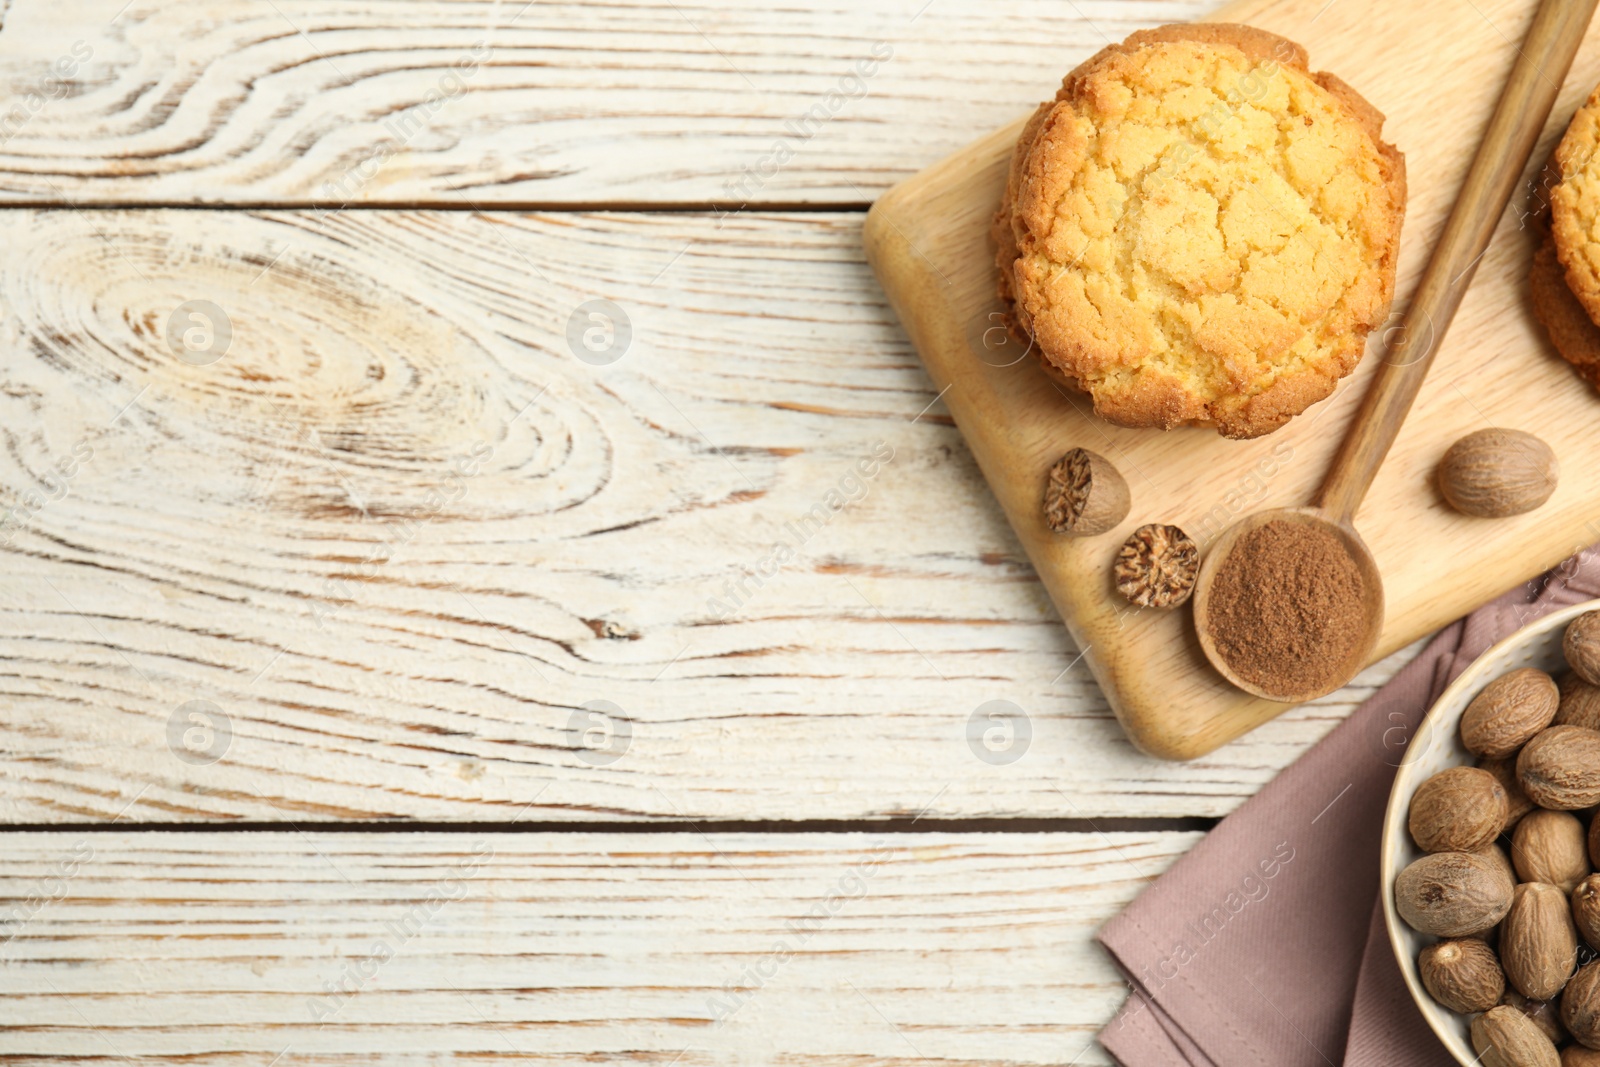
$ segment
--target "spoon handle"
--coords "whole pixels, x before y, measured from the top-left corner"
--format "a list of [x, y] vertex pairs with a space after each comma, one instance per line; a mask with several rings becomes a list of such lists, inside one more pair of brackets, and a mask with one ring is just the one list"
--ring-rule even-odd
[[1318, 493], [1316, 503], [1340, 521], [1349, 524], [1400, 431], [1499, 220], [1521, 176], [1590, 22], [1598, 0], [1542, 0], [1451, 212], [1398, 329], [1389, 332], [1381, 365]]

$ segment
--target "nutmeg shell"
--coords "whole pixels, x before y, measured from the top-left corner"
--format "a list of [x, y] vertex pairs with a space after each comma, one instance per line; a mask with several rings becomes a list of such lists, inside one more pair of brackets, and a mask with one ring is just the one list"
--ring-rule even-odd
[[1540, 807], [1557, 810], [1578, 810], [1600, 804], [1600, 731], [1577, 726], [1564, 725], [1549, 727], [1530, 740], [1518, 756], [1517, 771], [1520, 784], [1529, 797]]
[[1473, 1046], [1483, 1067], [1560, 1067], [1560, 1058], [1555, 1046], [1535, 1024], [1514, 1008], [1498, 1006], [1473, 1019], [1470, 1031]]
[[1582, 966], [1569, 981], [1561, 996], [1561, 1018], [1568, 1032], [1581, 1044], [1592, 1049], [1600, 1049], [1600, 960]]
[[1525, 513], [1543, 505], [1555, 491], [1559, 478], [1559, 465], [1552, 448], [1538, 437], [1516, 429], [1486, 429], [1467, 435], [1452, 445], [1441, 461], [1438, 472], [1439, 487], [1448, 503], [1462, 514], [1479, 517], [1505, 517]]
[[1503, 878], [1514, 887], [1518, 882], [1513, 865], [1504, 850], [1496, 843], [1478, 851], [1473, 854], [1483, 859], [1502, 874]]
[[1551, 1041], [1559, 1046], [1567, 1037], [1566, 1031], [1560, 1020], [1558, 1000], [1532, 1000], [1513, 990], [1508, 990], [1500, 1001], [1502, 1005], [1516, 1009], [1533, 1022]]
[[1539, 1000], [1551, 999], [1560, 993], [1577, 964], [1577, 935], [1571, 916], [1567, 895], [1555, 886], [1542, 883], [1525, 883], [1516, 887], [1511, 906], [1501, 927], [1499, 954], [1508, 982], [1526, 997]]
[[1485, 1011], [1501, 1002], [1506, 988], [1505, 974], [1495, 951], [1482, 941], [1469, 938], [1438, 942], [1423, 949], [1418, 958], [1418, 969], [1423, 985], [1434, 999], [1450, 1010], [1465, 1013]]
[[1528, 814], [1517, 826], [1513, 834], [1511, 856], [1519, 881], [1552, 884], [1568, 895], [1589, 872], [1588, 835], [1582, 822], [1569, 812], [1538, 809]]
[[1460, 722], [1460, 734], [1463, 744], [1476, 755], [1500, 758], [1508, 757], [1551, 723], [1559, 707], [1559, 689], [1549, 674], [1534, 668], [1524, 668], [1507, 673], [1490, 683], [1467, 705]]
[[1575, 926], [1581, 936], [1592, 948], [1600, 944], [1600, 874], [1591, 874], [1581, 880], [1570, 896], [1570, 904]]
[[1584, 726], [1593, 729], [1600, 729], [1600, 687], [1587, 682], [1575, 671], [1567, 671], [1557, 679], [1560, 696], [1558, 710], [1552, 724]]
[[1493, 843], [1504, 825], [1508, 809], [1508, 801], [1504, 789], [1491, 773], [1474, 767], [1457, 766], [1440, 771], [1421, 784], [1413, 795], [1408, 816], [1409, 829], [1418, 846], [1425, 852], [1457, 851], [1474, 853]]
[[1523, 790], [1516, 774], [1515, 757], [1495, 758], [1479, 757], [1477, 767], [1494, 775], [1507, 794], [1508, 809], [1502, 832], [1510, 832], [1524, 816], [1536, 807]]
[[1447, 938], [1468, 937], [1485, 932], [1501, 921], [1510, 909], [1514, 887], [1509, 872], [1494, 859], [1482, 853], [1442, 852], [1423, 855], [1400, 872], [1394, 887], [1396, 906], [1401, 917], [1417, 931]]
[[1568, 664], [1581, 679], [1593, 685], [1600, 685], [1600, 612], [1588, 612], [1570, 623], [1564, 635], [1563, 648]]

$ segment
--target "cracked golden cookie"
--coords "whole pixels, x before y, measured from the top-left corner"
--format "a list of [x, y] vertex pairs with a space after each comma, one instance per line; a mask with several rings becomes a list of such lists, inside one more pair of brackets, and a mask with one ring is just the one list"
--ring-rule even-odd
[[1267, 434], [1330, 393], [1359, 362], [1367, 333], [1388, 315], [1405, 200], [1404, 156], [1381, 140], [1383, 116], [1332, 74], [1308, 72], [1305, 51], [1290, 41], [1250, 27], [1215, 24], [1160, 27], [1106, 48], [1068, 75], [1054, 101], [1040, 106], [1019, 138], [995, 230], [1001, 297], [1008, 302], [1013, 328], [1036, 344], [1042, 357], [1091, 397], [1100, 416], [1127, 426], [1208, 425], [1233, 438]]
[[1596, 150], [1600, 143], [1600, 88], [1597, 88], [1584, 105], [1578, 109], [1556, 149], [1551, 164], [1559, 181], [1550, 192], [1550, 225], [1556, 256], [1564, 270], [1566, 285], [1592, 321], [1600, 324], [1600, 163]]

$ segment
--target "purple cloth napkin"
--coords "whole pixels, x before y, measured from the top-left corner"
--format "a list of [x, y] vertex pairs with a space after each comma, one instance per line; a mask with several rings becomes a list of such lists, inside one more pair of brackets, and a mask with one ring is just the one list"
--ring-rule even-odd
[[1420, 1067], [1453, 1067], [1453, 1059], [1432, 1034], [1407, 991], [1387, 940], [1378, 893], [1381, 826], [1396, 766], [1424, 713], [1450, 681], [1493, 644], [1545, 613], [1600, 596], [1600, 545], [1569, 560], [1556, 570], [1486, 605], [1439, 633], [1421, 654], [1343, 723], [1221, 823], [1097, 935], [1132, 987], [1126, 1004], [1099, 1036], [1102, 1044], [1125, 1067], [1184, 1065], [1280, 1067], [1369, 1067], [1404, 1064]]

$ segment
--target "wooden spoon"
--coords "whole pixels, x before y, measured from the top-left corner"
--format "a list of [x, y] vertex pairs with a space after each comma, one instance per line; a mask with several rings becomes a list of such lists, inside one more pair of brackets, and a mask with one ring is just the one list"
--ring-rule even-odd
[[[1353, 517], [1397, 436], [1533, 150], [1599, 0], [1542, 0], [1453, 208], [1399, 328], [1386, 339], [1384, 360], [1311, 507], [1274, 509], [1249, 516], [1226, 531], [1209, 552], [1200, 573], [1194, 597], [1194, 617], [1201, 646], [1215, 668], [1233, 684], [1256, 695], [1285, 703], [1300, 703], [1342, 688], [1370, 660], [1381, 636], [1384, 613], [1383, 584], [1374, 558], [1354, 527]], [[1227, 560], [1251, 531], [1279, 520], [1317, 526], [1335, 535], [1363, 577], [1364, 634], [1333, 680], [1311, 691], [1273, 692], [1240, 677], [1219, 652], [1210, 609], [1211, 586]]]

